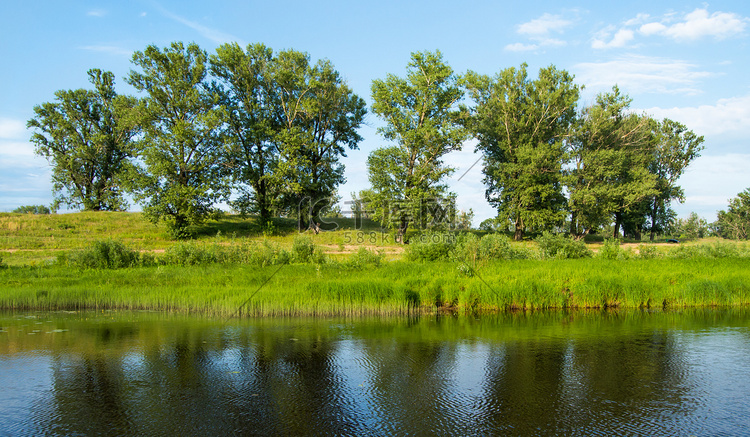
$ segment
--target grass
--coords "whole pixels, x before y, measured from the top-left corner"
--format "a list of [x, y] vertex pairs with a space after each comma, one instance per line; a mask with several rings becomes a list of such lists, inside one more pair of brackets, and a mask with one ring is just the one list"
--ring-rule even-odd
[[400, 261], [363, 269], [340, 263], [318, 265], [296, 264], [262, 267], [240, 265], [164, 266], [130, 268], [115, 270], [16, 267], [0, 270], [0, 308], [57, 310], [100, 309], [148, 309], [221, 315], [335, 315], [396, 314], [435, 312], [472, 312], [577, 308], [676, 308], [706, 306], [738, 306], [750, 303], [750, 270], [746, 259], [665, 259], [616, 261], [600, 259], [581, 259], [548, 261], [522, 260], [488, 262], [468, 275], [460, 270], [456, 262], [415, 263]]
[[315, 234], [308, 232], [301, 236], [293, 219], [275, 219], [272, 227], [262, 228], [255, 219], [228, 215], [198, 228], [196, 241], [178, 242], [168, 239], [166, 229], [148, 223], [137, 213], [83, 213], [52, 215], [4, 214], [0, 218], [0, 309], [149, 309], [221, 315], [334, 315], [395, 314], [584, 308], [657, 308], [747, 305], [750, 301], [750, 252], [747, 245], [715, 241], [675, 245], [622, 245], [612, 241], [592, 244], [572, 243], [559, 236], [547, 236], [537, 241], [510, 244], [504, 236], [463, 235], [448, 244], [434, 236], [411, 244], [406, 251], [370, 220], [357, 230], [353, 219], [332, 219], [338, 229]]

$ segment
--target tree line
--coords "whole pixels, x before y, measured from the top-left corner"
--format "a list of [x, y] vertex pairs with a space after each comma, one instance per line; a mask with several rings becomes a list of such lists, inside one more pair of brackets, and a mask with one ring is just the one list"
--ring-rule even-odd
[[[223, 199], [239, 212], [257, 214], [264, 223], [277, 215], [296, 216], [303, 226], [315, 226], [345, 180], [341, 160], [363, 140], [358, 132], [367, 111], [365, 101], [353, 92], [328, 60], [312, 61], [307, 53], [290, 50], [276, 52], [260, 43], [241, 48], [237, 43], [221, 45], [211, 56], [197, 45], [176, 42], [162, 49], [152, 45], [132, 56], [133, 69], [124, 79], [144, 96], [139, 98], [116, 94], [113, 73], [93, 69], [88, 72], [93, 90], [56, 91], [56, 100], [34, 107], [35, 116], [28, 123], [37, 152], [52, 163], [56, 205], [93, 210], [123, 210], [127, 193], [140, 204], [150, 221], [165, 221], [177, 237], [188, 236], [190, 227], [210, 217]], [[528, 233], [554, 229], [579, 238], [614, 223], [614, 232], [637, 237], [648, 233], [651, 239], [676, 219], [670, 202], [685, 200], [677, 181], [691, 161], [699, 156], [704, 139], [677, 121], [656, 119], [630, 110], [631, 99], [616, 87], [597, 96], [593, 104], [579, 107], [581, 89], [570, 73], [552, 66], [540, 69], [536, 78], [529, 77], [526, 64], [501, 70], [495, 77], [471, 72], [456, 74], [438, 52], [413, 52], [404, 77], [391, 74], [371, 82], [372, 111], [384, 122], [378, 131], [391, 145], [376, 149], [366, 158], [370, 188], [355, 195], [354, 210], [368, 213], [402, 237], [410, 227], [422, 229], [440, 225], [456, 217], [455, 199], [444, 180], [456, 170], [443, 159], [473, 137], [481, 154], [486, 198], [498, 211], [494, 227], [512, 231], [518, 240]]]

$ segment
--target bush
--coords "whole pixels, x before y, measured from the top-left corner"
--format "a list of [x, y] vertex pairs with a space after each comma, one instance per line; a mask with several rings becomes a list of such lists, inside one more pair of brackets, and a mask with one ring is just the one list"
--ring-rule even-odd
[[529, 253], [523, 249], [514, 248], [508, 237], [500, 234], [488, 234], [483, 236], [479, 242], [479, 255], [481, 259], [485, 260], [506, 259], [504, 260], [517, 259], [525, 259], [530, 257]]
[[563, 235], [558, 235], [545, 231], [541, 236], [537, 237], [536, 241], [539, 247], [540, 254], [542, 258], [564, 259], [567, 258], [581, 258], [592, 257], [592, 252], [586, 246], [582, 240], [575, 240], [569, 236]]
[[381, 264], [384, 257], [382, 253], [376, 253], [364, 247], [360, 247], [358, 251], [349, 258], [347, 265], [350, 267], [357, 269], [361, 269], [367, 267], [379, 267]]
[[480, 238], [473, 234], [467, 233], [458, 236], [452, 254], [452, 259], [461, 262], [474, 263], [480, 259], [479, 246]]
[[52, 212], [48, 207], [41, 205], [27, 205], [25, 206], [21, 206], [13, 210], [13, 213], [44, 215], [51, 214]]
[[180, 265], [184, 266], [209, 264], [219, 262], [221, 256], [219, 253], [221, 249], [217, 246], [210, 247], [191, 241], [179, 242], [167, 248], [162, 259], [165, 264], [172, 265]]
[[3, 268], [4, 266], [2, 253], [0, 251], [0, 268]]
[[325, 258], [322, 252], [317, 250], [312, 240], [309, 236], [302, 234], [298, 234], [294, 239], [292, 246], [291, 257], [293, 262], [300, 263], [321, 263], [325, 262]]
[[141, 262], [141, 257], [138, 252], [128, 248], [121, 243], [109, 240], [111, 241], [96, 241], [88, 248], [74, 252], [67, 256], [61, 255], [58, 259], [59, 263], [81, 268], [100, 269], [114, 269], [132, 267], [138, 266]]
[[598, 257], [601, 258], [610, 260], [625, 259], [629, 258], [629, 253], [621, 249], [619, 240], [610, 238], [606, 238], [604, 242], [598, 253]]
[[643, 259], [653, 259], [658, 257], [659, 253], [656, 247], [650, 245], [640, 244], [638, 247], [638, 258]]
[[446, 233], [427, 233], [411, 237], [405, 251], [405, 258], [410, 261], [436, 261], [449, 259], [456, 243], [456, 236]]

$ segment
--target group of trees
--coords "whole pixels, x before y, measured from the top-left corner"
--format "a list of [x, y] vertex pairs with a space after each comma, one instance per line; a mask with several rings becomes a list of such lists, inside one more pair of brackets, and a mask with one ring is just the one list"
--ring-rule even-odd
[[[683, 192], [676, 182], [689, 163], [698, 156], [704, 140], [679, 123], [668, 119], [661, 121], [628, 110], [631, 100], [615, 86], [612, 91], [598, 95], [594, 104], [578, 110], [581, 87], [575, 83], [572, 75], [553, 66], [540, 69], [537, 79], [530, 79], [525, 63], [518, 68], [506, 68], [493, 77], [470, 72], [461, 77], [454, 74], [438, 53], [414, 53], [405, 79], [389, 75], [385, 81], [375, 80], [372, 87], [373, 109], [387, 123], [380, 131], [386, 139], [395, 141], [398, 145], [375, 150], [368, 159], [369, 178], [373, 188], [360, 193], [361, 200], [385, 223], [395, 223], [400, 235], [406, 230], [410, 217], [415, 224], [434, 223], [446, 209], [435, 206], [434, 199], [447, 198], [443, 179], [454, 170], [441, 161], [446, 153], [459, 149], [465, 139], [475, 137], [482, 155], [486, 198], [499, 211], [496, 220], [499, 228], [514, 231], [515, 239], [521, 240], [526, 232], [560, 229], [567, 220], [572, 235], [578, 238], [613, 222], [616, 236], [622, 227], [624, 233], [640, 238], [641, 232], [650, 231], [650, 239], [675, 217], [669, 202], [683, 199]], [[472, 107], [462, 104], [466, 96], [473, 102]]]
[[57, 91], [57, 101], [34, 107], [35, 117], [29, 121], [37, 153], [53, 162], [56, 202], [89, 210], [119, 210], [126, 207], [124, 193], [130, 193], [152, 221], [166, 221], [177, 237], [187, 235], [189, 227], [212, 215], [218, 201], [228, 199], [233, 188], [239, 194], [233, 205], [240, 211], [258, 213], [265, 222], [274, 215], [300, 211], [299, 218], [306, 223], [313, 223], [344, 178], [340, 159], [361, 140], [357, 130], [365, 116], [365, 101], [354, 94], [328, 60], [312, 63], [307, 54], [289, 50], [277, 53], [258, 43], [243, 50], [236, 43], [223, 45], [211, 57], [196, 45], [177, 42], [163, 49], [153, 46], [134, 54], [132, 61], [141, 71], [132, 71], [124, 80], [146, 96], [140, 99], [115, 94], [113, 73], [90, 70], [89, 75], [95, 90]]
[[[121, 96], [115, 92], [112, 72], [88, 71], [94, 90], [57, 91], [55, 102], [34, 107], [36, 116], [28, 122], [37, 153], [51, 159], [57, 202], [90, 210], [116, 210], [126, 208], [124, 193], [130, 193], [153, 221], [165, 220], [178, 236], [211, 215], [217, 202], [234, 194], [232, 205], [241, 212], [258, 214], [265, 223], [274, 215], [297, 214], [301, 224], [314, 226], [345, 177], [341, 159], [362, 140], [357, 131], [366, 113], [365, 101], [351, 91], [328, 60], [312, 63], [308, 55], [291, 49], [277, 53], [259, 43], [243, 49], [235, 43], [222, 45], [211, 56], [194, 44], [175, 43], [163, 49], [152, 46], [132, 56], [138, 69], [124, 79], [146, 97]], [[578, 239], [614, 222], [614, 231], [637, 237], [649, 231], [651, 239], [675, 219], [669, 203], [684, 200], [677, 180], [702, 148], [703, 139], [675, 120], [660, 120], [630, 110], [631, 99], [616, 87], [597, 96], [594, 104], [579, 108], [581, 88], [570, 73], [552, 66], [540, 69], [536, 80], [529, 77], [526, 65], [505, 69], [493, 77], [471, 72], [458, 76], [444, 61], [440, 52], [413, 52], [405, 78], [394, 75], [372, 81], [372, 111], [385, 122], [378, 132], [394, 144], [374, 150], [366, 160], [371, 188], [360, 192], [354, 204], [403, 236], [410, 226], [425, 229], [457, 218], [455, 195], [449, 192], [444, 180], [455, 170], [443, 161], [448, 152], [459, 150], [467, 139], [476, 137], [482, 157], [486, 197], [497, 210], [496, 226], [513, 231], [517, 240], [528, 233], [563, 228]], [[727, 218], [725, 229], [739, 228]]]

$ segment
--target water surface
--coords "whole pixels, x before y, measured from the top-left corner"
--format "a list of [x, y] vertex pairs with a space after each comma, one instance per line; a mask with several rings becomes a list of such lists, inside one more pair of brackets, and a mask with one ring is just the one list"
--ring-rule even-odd
[[145, 312], [0, 313], [0, 435], [543, 435], [740, 435], [750, 433], [750, 312], [741, 308], [662, 312], [556, 312], [447, 317], [222, 320]]

